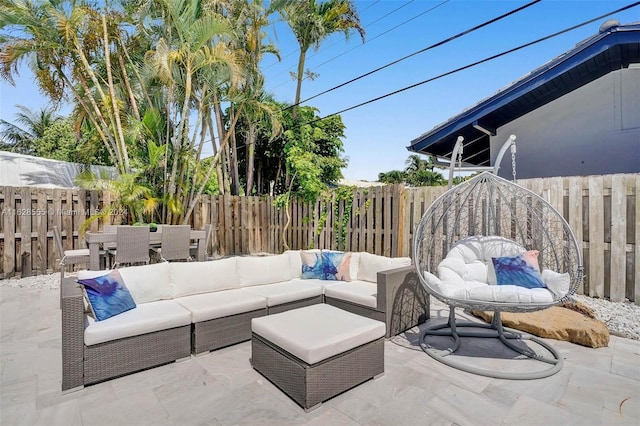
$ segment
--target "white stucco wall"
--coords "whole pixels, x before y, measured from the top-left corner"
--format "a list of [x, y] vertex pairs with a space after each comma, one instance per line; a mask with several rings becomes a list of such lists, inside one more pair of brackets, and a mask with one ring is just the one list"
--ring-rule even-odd
[[[612, 72], [528, 114], [497, 129], [496, 136], [491, 137], [491, 161], [492, 165], [504, 141], [512, 134], [517, 135], [517, 178], [593, 175], [640, 172], [640, 68], [634, 67]], [[499, 176], [511, 178], [510, 156], [508, 152], [501, 165]]]

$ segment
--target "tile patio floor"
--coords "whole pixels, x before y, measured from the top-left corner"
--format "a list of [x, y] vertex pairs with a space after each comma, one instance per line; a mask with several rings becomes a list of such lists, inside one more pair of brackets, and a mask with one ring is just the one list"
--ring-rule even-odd
[[[405, 339], [399, 338], [385, 343], [385, 374], [381, 379], [367, 382], [329, 401], [310, 413], [306, 413], [249, 366], [250, 346], [247, 342], [178, 363], [171, 364], [88, 387], [70, 394], [61, 395], [60, 312], [58, 308], [58, 291], [1, 287], [0, 292], [0, 352], [1, 370], [0, 393], [0, 425], [193, 425], [262, 424], [277, 425], [300, 424], [323, 425], [537, 425], [640, 424], [640, 342], [611, 336], [609, 348], [591, 349], [563, 342], [552, 342], [566, 360], [562, 371], [552, 377], [530, 381], [510, 381], [481, 377], [454, 370], [433, 360]], [[511, 355], [503, 352], [492, 363], [496, 365], [526, 361], [509, 361]], [[441, 309], [432, 309], [432, 321], [439, 321], [447, 313]], [[467, 352], [473, 362], [481, 345], [470, 345]]]

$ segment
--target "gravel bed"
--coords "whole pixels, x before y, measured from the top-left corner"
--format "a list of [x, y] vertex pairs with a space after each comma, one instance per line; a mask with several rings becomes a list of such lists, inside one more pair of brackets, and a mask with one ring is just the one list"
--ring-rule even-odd
[[[613, 302], [603, 299], [593, 298], [581, 295], [575, 295], [574, 298], [588, 307], [593, 310], [597, 318], [606, 324], [611, 334], [636, 340], [640, 340], [640, 306], [636, 305], [629, 301], [621, 302]], [[0, 280], [0, 287], [36, 288], [37, 289], [55, 289], [59, 288], [60, 276], [57, 272], [56, 274], [42, 275], [24, 278], [15, 278]]]
[[611, 334], [623, 337], [640, 340], [640, 306], [636, 305], [628, 300], [624, 302], [613, 302], [603, 299], [589, 297], [582, 295], [575, 295], [574, 298], [592, 309], [598, 319], [605, 323]]

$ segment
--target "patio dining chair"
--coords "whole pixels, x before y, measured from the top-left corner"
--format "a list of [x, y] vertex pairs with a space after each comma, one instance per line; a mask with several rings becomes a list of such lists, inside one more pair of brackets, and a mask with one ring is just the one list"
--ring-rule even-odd
[[150, 231], [148, 226], [118, 226], [116, 233], [116, 237], [115, 262], [113, 266], [115, 268], [123, 264], [139, 264], [141, 263], [148, 264], [150, 259], [149, 253], [150, 239]]
[[[102, 244], [107, 256], [106, 259], [109, 267], [114, 263], [114, 259], [116, 250], [116, 242], [109, 242]], [[103, 233], [112, 234], [116, 234], [118, 226], [119, 225], [104, 224], [103, 229]]]
[[53, 230], [54, 238], [57, 249], [60, 256], [60, 263], [61, 279], [64, 279], [65, 271], [67, 266], [71, 265], [84, 263], [89, 264], [89, 249], [79, 249], [65, 250], [62, 241], [61, 233], [57, 226], [53, 226]]
[[[209, 251], [209, 244], [210, 244], [213, 225], [211, 224], [205, 224], [204, 229], [206, 236], [204, 244], [205, 244], [205, 261], [209, 255], [208, 249]], [[198, 244], [190, 244], [190, 255], [193, 259], [197, 259]]]
[[165, 225], [162, 229], [161, 243], [161, 247], [154, 250], [160, 255], [161, 261], [184, 260], [191, 261], [190, 250], [190, 237], [191, 229], [189, 225], [175, 225], [169, 226]]

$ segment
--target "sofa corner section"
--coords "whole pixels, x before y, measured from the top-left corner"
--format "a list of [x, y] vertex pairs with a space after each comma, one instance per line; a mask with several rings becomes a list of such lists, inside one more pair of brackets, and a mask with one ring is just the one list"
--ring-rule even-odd
[[384, 312], [387, 331], [386, 337], [389, 338], [426, 321], [429, 317], [430, 308], [429, 301], [429, 295], [421, 284], [414, 265], [377, 272], [377, 310]]

